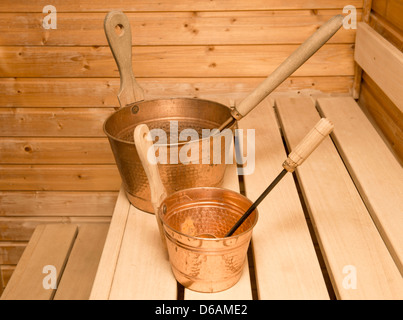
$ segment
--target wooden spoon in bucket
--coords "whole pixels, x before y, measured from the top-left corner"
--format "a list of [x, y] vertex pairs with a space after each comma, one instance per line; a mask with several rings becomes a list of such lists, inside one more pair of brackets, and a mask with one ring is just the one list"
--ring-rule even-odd
[[286, 174], [288, 172], [293, 172], [297, 166], [301, 165], [328, 135], [332, 132], [334, 126], [327, 118], [322, 118], [311, 130], [295, 148], [289, 155], [282, 165], [284, 169], [280, 173], [269, 186], [242, 216], [224, 237], [228, 237], [232, 235], [248, 217], [268, 194]]
[[145, 124], [141, 124], [135, 127], [134, 134], [134, 140], [138, 154], [143, 166], [145, 172], [148, 179], [151, 191], [151, 201], [157, 221], [159, 229], [160, 234], [164, 245], [166, 245], [166, 241], [164, 235], [162, 223], [158, 215], [159, 209], [163, 200], [167, 197], [167, 193], [163, 185], [158, 168], [153, 145], [149, 131], [149, 127]]
[[[166, 246], [166, 242], [164, 234], [162, 222], [158, 215], [159, 210], [162, 202], [167, 197], [167, 193], [163, 185], [159, 172], [152, 142], [148, 126], [145, 124], [139, 124], [134, 131], [134, 140], [138, 154], [143, 166], [150, 185], [151, 193], [151, 202], [157, 219], [160, 235], [164, 245]], [[217, 238], [214, 235], [206, 233], [195, 236], [201, 238]]]

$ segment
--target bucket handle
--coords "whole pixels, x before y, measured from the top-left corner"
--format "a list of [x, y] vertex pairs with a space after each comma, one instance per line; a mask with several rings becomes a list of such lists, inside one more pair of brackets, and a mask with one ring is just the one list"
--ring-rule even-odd
[[132, 38], [130, 24], [126, 15], [120, 11], [111, 11], [106, 16], [104, 22], [104, 31], [114, 58], [118, 67], [120, 75], [120, 90], [118, 94], [118, 99], [121, 107], [130, 106], [137, 102], [144, 100], [144, 91], [138, 84], [135, 79], [133, 72], [132, 61]]

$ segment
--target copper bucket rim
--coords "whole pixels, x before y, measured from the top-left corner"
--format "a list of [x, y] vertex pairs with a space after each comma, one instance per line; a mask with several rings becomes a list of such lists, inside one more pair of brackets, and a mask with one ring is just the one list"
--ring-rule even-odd
[[197, 187], [193, 188], [190, 188], [177, 191], [169, 195], [163, 200], [159, 209], [158, 216], [157, 218], [161, 220], [162, 224], [172, 231], [180, 235], [194, 240], [213, 241], [218, 241], [234, 239], [241, 237], [252, 231], [257, 223], [259, 217], [259, 213], [257, 208], [254, 209], [255, 218], [251, 226], [244, 231], [238, 234], [227, 237], [208, 238], [192, 236], [179, 231], [167, 224], [161, 216], [161, 212], [163, 211], [164, 203], [167, 199], [175, 196], [180, 193], [188, 191], [197, 190], [209, 190], [226, 191], [238, 196], [239, 197], [249, 202], [251, 206], [253, 202], [250, 199], [236, 191], [227, 188], [211, 187]]
[[[110, 114], [105, 120], [103, 124], [103, 130], [106, 135], [109, 139], [123, 143], [135, 146], [135, 142], [121, 139], [109, 133], [106, 126], [110, 119], [116, 115], [119, 112], [125, 109], [129, 109], [138, 104], [146, 103], [165, 100], [169, 101], [170, 100], [181, 100], [198, 101], [202, 101], [219, 105], [230, 110], [229, 107], [219, 102], [207, 99], [194, 98], [186, 97], [174, 97], [170, 98], [165, 98], [145, 100], [139, 101], [123, 107], [121, 107]], [[198, 143], [202, 141], [207, 140], [213, 137], [219, 136], [222, 132], [218, 131], [207, 137], [201, 139], [182, 142], [178, 143], [168, 144], [155, 144], [159, 147], [169, 147], [182, 146], [189, 143]], [[152, 118], [151, 120], [160, 120], [163, 118]], [[190, 117], [185, 119], [191, 119]], [[135, 125], [142, 124], [139, 123]], [[232, 128], [235, 124], [234, 125], [229, 128]]]

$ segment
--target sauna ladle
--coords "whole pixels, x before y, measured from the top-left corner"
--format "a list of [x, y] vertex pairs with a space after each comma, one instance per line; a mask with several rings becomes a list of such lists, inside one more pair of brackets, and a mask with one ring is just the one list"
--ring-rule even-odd
[[320, 144], [333, 130], [334, 126], [327, 118], [322, 118], [309, 132], [294, 149], [283, 163], [283, 169], [273, 181], [259, 197], [240, 218], [225, 236], [228, 237], [232, 235], [248, 217], [277, 184], [285, 175], [288, 172], [293, 172], [297, 166], [301, 165]]
[[264, 99], [311, 57], [316, 52], [339, 30], [343, 23], [344, 15], [336, 15], [323, 24], [318, 30], [307, 39], [285, 60], [253, 91], [237, 106], [232, 108], [231, 115], [218, 129], [220, 131], [231, 126], [235, 121], [239, 121], [251, 111]]

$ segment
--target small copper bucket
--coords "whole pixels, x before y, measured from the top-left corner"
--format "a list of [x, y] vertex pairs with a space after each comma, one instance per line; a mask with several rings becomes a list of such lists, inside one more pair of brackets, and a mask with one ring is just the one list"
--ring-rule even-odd
[[230, 190], [218, 188], [193, 188], [176, 192], [163, 200], [159, 209], [159, 216], [162, 223], [172, 270], [177, 281], [187, 288], [195, 291], [212, 293], [225, 290], [236, 284], [240, 279], [246, 259], [253, 228], [257, 222], [258, 214], [256, 209], [235, 233], [229, 237], [224, 236], [252, 204], [250, 200], [240, 194]]

